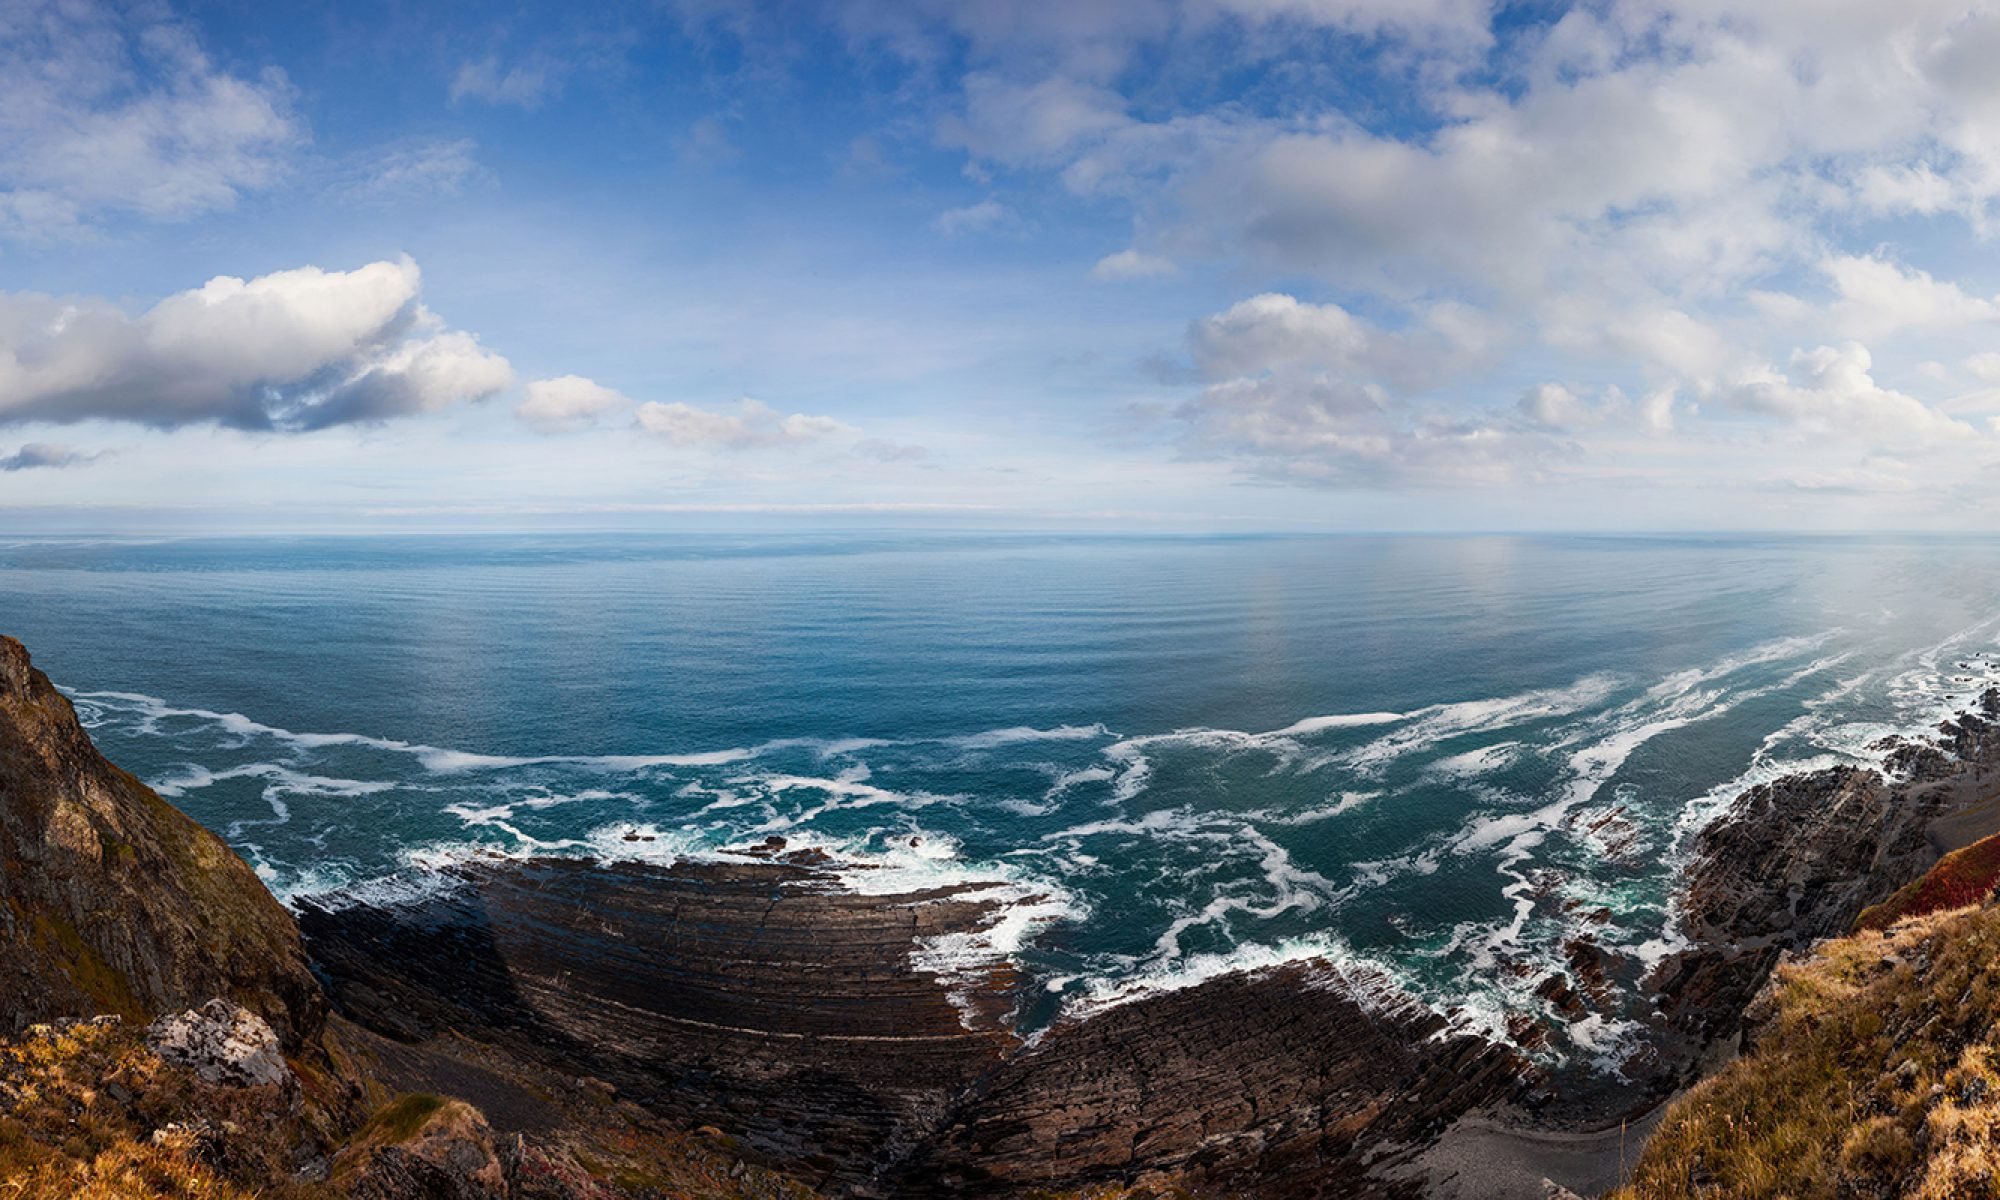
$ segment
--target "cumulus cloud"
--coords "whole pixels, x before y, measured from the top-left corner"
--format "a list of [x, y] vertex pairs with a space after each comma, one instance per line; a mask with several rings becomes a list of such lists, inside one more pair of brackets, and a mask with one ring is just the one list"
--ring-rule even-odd
[[1451, 302], [1435, 305], [1402, 330], [1387, 330], [1359, 318], [1338, 304], [1304, 302], [1284, 293], [1262, 293], [1239, 302], [1227, 310], [1193, 322], [1188, 336], [1197, 371], [1206, 378], [1303, 369], [1329, 369], [1377, 378], [1403, 390], [1419, 390], [1479, 363], [1496, 338], [1497, 324], [1471, 308]]
[[1534, 475], [1567, 450], [1552, 422], [1538, 422], [1504, 410], [1458, 415], [1413, 403], [1411, 397], [1477, 362], [1491, 334], [1486, 322], [1456, 305], [1443, 305], [1410, 329], [1389, 331], [1357, 317], [1337, 304], [1303, 302], [1287, 294], [1263, 293], [1190, 325], [1187, 337], [1197, 376], [1211, 381], [1173, 413], [1183, 425], [1183, 447], [1194, 456], [1232, 459], [1259, 476], [1331, 486], [1453, 485], [1516, 479]]
[[306, 138], [304, 126], [293, 113], [289, 83], [274, 70], [249, 78], [217, 68], [188, 29], [175, 22], [83, 0], [62, 4], [24, 0], [0, 10], [0, 234], [38, 238], [70, 235], [112, 214], [171, 221], [230, 207], [245, 192], [268, 187], [284, 175], [292, 153]]
[[215, 423], [250, 430], [307, 430], [345, 423], [384, 421], [489, 396], [509, 386], [513, 375], [505, 359], [481, 347], [471, 334], [449, 329], [419, 302], [420, 271], [405, 258], [338, 272], [307, 266], [247, 280], [221, 275], [197, 288], [168, 297], [136, 317], [104, 301], [0, 292], [0, 423], [114, 420], [163, 428]]
[[1879, 385], [1872, 375], [1872, 356], [1865, 346], [1851, 341], [1838, 347], [1826, 346], [1793, 352], [1787, 374], [1766, 366], [1747, 373], [1719, 394], [1722, 401], [1740, 410], [1778, 417], [1806, 433], [1860, 437], [1878, 444], [1918, 443], [1974, 437], [1974, 431], [1968, 424], [1934, 410], [1913, 397]]
[[524, 399], [515, 410], [517, 416], [529, 424], [549, 432], [578, 428], [607, 413], [631, 407], [632, 402], [619, 392], [577, 374], [529, 382], [524, 389]]
[[1877, 256], [1833, 255], [1821, 265], [1838, 295], [1831, 312], [1834, 328], [1841, 334], [1866, 341], [1877, 339], [1912, 327], [1938, 332], [2000, 319], [2000, 307], [1989, 300], [1972, 296], [1953, 283], [1936, 279], [1928, 272], [1904, 267]]
[[649, 402], [639, 405], [635, 415], [639, 427], [673, 444], [690, 447], [711, 447], [737, 450], [812, 443], [855, 434], [855, 429], [833, 418], [799, 413], [783, 415], [757, 399], [741, 399], [733, 412], [703, 409], [680, 402]]
[[81, 451], [65, 445], [46, 443], [27, 443], [11, 454], [0, 457], [0, 472], [16, 472], [29, 469], [62, 468], [84, 465], [97, 459], [100, 454]]
[[1175, 413], [1186, 424], [1186, 447], [1193, 455], [1229, 458], [1245, 464], [1253, 475], [1292, 482], [1349, 487], [1449, 486], [1504, 483], [1532, 477], [1569, 448], [1548, 431], [1524, 428], [1492, 414], [1458, 418], [1404, 409], [1378, 389], [1325, 375], [1300, 378], [1237, 379], [1209, 386]]

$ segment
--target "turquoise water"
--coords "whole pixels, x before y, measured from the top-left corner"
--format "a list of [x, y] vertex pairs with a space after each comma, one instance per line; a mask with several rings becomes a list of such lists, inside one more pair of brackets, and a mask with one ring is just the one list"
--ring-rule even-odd
[[979, 938], [915, 948], [939, 969], [1012, 953], [1033, 982], [1028, 1024], [1237, 967], [1316, 953], [1497, 1035], [1580, 931], [1619, 951], [1626, 1009], [1580, 1024], [1551, 1050], [1609, 1069], [1639, 1040], [1645, 966], [1674, 945], [1671, 886], [1691, 832], [1748, 781], [1855, 757], [1883, 733], [1929, 725], [2000, 672], [2000, 542], [1834, 539], [813, 537], [668, 536], [42, 541], [0, 543], [0, 622], [72, 696], [103, 749], [232, 842], [281, 895], [400, 894], [426, 887], [431, 866], [470, 854], [713, 855], [775, 836], [836, 854], [852, 887], [891, 891], [939, 881], [985, 881], [1010, 900], [1009, 916]]

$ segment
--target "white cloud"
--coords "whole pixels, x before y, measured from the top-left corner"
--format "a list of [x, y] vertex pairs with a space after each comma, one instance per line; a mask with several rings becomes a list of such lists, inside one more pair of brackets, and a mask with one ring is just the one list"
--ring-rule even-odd
[[354, 165], [348, 190], [356, 196], [366, 198], [395, 198], [437, 195], [456, 195], [468, 182], [486, 174], [476, 157], [477, 143], [463, 138], [423, 140], [399, 143], [376, 150]]
[[560, 80], [549, 64], [538, 62], [503, 68], [497, 56], [489, 55], [483, 58], [463, 63], [453, 77], [449, 91], [451, 102], [457, 103], [468, 98], [495, 105], [508, 104], [531, 110], [539, 107], [558, 87]]
[[1167, 278], [1179, 273], [1176, 265], [1169, 259], [1128, 248], [1103, 257], [1096, 262], [1089, 275], [1097, 282], [1111, 282]]
[[1838, 297], [1831, 311], [1835, 329], [1843, 335], [1871, 341], [1907, 329], [1948, 330], [2000, 319], [2000, 308], [1991, 301], [1969, 295], [1953, 283], [1937, 280], [1927, 272], [1905, 268], [1876, 256], [1835, 255], [1822, 262], [1822, 269], [1832, 282]]
[[855, 429], [832, 418], [798, 413], [782, 415], [759, 400], [744, 398], [733, 412], [701, 409], [681, 402], [648, 402], [639, 406], [635, 415], [639, 427], [679, 446], [747, 449], [816, 442], [854, 434]]
[[994, 199], [989, 198], [970, 205], [951, 209], [940, 213], [932, 222], [933, 229], [946, 236], [989, 231], [1015, 223], [1018, 219], [1011, 210]]
[[1378, 379], [1402, 391], [1421, 390], [1478, 362], [1496, 337], [1492, 321], [1464, 305], [1445, 303], [1433, 307], [1407, 328], [1390, 332], [1358, 318], [1337, 304], [1302, 302], [1284, 293], [1263, 293], [1244, 300], [1224, 311], [1192, 323], [1189, 338], [1197, 370], [1206, 378], [1292, 370], [1332, 369]]
[[159, 427], [212, 423], [247, 429], [302, 430], [394, 418], [488, 396], [510, 385], [511, 371], [504, 359], [482, 348], [470, 334], [449, 330], [419, 302], [420, 272], [406, 259], [340, 272], [305, 266], [248, 280], [222, 275], [195, 289], [170, 296], [136, 317], [102, 300], [74, 300], [27, 293], [0, 293], [0, 423], [117, 420]]
[[2000, 352], [1986, 351], [1968, 356], [1963, 362], [1964, 368], [1976, 378], [1988, 384], [2000, 385]]
[[1558, 383], [1543, 383], [1532, 388], [1521, 397], [1518, 406], [1524, 416], [1536, 425], [1553, 429], [1564, 429], [1597, 424], [1602, 418], [1602, 413], [1592, 407], [1568, 388]]
[[524, 389], [525, 398], [515, 411], [520, 419], [547, 432], [580, 427], [609, 412], [630, 407], [632, 402], [622, 394], [582, 376], [567, 375], [528, 383]]
[[1234, 459], [1256, 476], [1323, 486], [1366, 487], [1451, 486], [1515, 482], [1533, 476], [1567, 450], [1563, 442], [1544, 431], [1519, 428], [1491, 415], [1459, 420], [1400, 408], [1378, 389], [1324, 374], [1307, 377], [1239, 379], [1211, 385], [1175, 413], [1185, 424], [1188, 453]]
[[121, 10], [83, 0], [61, 4], [29, 1], [0, 10], [0, 235], [39, 238], [71, 235], [108, 216], [127, 215], [173, 221], [232, 206], [243, 192], [268, 187], [284, 176], [292, 152], [305, 141], [305, 128], [292, 112], [290, 86], [275, 70], [250, 79], [217, 69], [185, 27], [156, 17], [129, 17]]
[[1778, 417], [1806, 433], [1860, 438], [1876, 445], [1921, 443], [1974, 437], [1974, 430], [1965, 423], [1934, 410], [1911, 396], [1880, 386], [1871, 375], [1872, 356], [1865, 346], [1851, 341], [1838, 347], [1826, 346], [1793, 352], [1788, 374], [1766, 367], [1745, 373], [1719, 394], [1720, 400], [1740, 410]]

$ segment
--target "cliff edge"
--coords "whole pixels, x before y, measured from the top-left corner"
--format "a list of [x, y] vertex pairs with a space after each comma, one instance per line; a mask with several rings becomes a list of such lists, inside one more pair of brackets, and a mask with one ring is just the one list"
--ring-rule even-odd
[[0, 637], [0, 1032], [17, 1032], [35, 1022], [108, 1013], [144, 1020], [224, 996], [265, 1017], [291, 1051], [313, 1040], [325, 1021], [326, 1007], [292, 918], [242, 860], [220, 840], [98, 753], [70, 705], [13, 638]]

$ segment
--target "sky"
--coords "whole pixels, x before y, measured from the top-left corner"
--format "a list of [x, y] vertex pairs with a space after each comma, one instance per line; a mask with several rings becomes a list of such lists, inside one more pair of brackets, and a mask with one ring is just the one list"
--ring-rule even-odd
[[670, 0], [585, 4], [0, 2], [0, 526], [31, 532], [763, 527], [832, 524], [1135, 530], [1985, 530], [2000, 487], [2000, 3], [1664, 0], [1493, 4], [1470, 0]]

